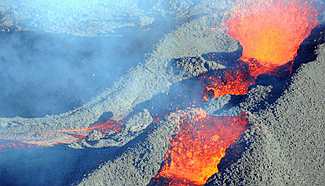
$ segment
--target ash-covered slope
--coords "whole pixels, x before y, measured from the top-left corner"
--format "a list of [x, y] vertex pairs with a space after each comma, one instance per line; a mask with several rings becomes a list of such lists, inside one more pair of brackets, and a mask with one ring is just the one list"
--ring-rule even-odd
[[303, 65], [293, 77], [290, 86], [284, 93], [275, 103], [265, 110], [252, 114], [250, 118], [250, 122], [252, 126], [251, 130], [246, 132], [245, 136], [251, 143], [249, 147], [243, 154], [241, 158], [221, 173], [215, 176], [208, 185], [323, 185], [325, 181], [325, 98], [324, 100], [325, 88], [324, 76], [325, 68], [325, 46], [321, 45], [319, 50], [319, 54], [317, 60]]
[[[252, 143], [240, 159], [211, 180], [210, 184], [225, 185], [231, 184], [235, 185], [242, 184], [254, 185], [265, 184], [279, 185], [283, 184], [320, 184], [324, 175], [324, 100], [323, 96], [324, 88], [323, 76], [325, 57], [325, 50], [322, 46], [318, 60], [305, 65], [294, 75], [291, 86], [277, 102], [270, 108], [250, 116], [252, 127], [243, 138]], [[75, 110], [59, 115], [31, 119], [19, 118], [0, 118], [0, 137], [7, 139], [27, 141], [32, 140], [56, 141], [63, 137], [69, 137], [60, 133], [52, 136], [41, 135], [47, 131], [67, 128], [86, 127], [97, 120], [105, 112], [113, 112], [113, 119], [120, 119], [130, 114], [136, 106], [150, 99], [159, 93], [168, 91], [172, 85], [187, 78], [170, 73], [169, 66], [172, 59], [181, 57], [198, 56], [208, 52], [232, 52], [238, 49], [236, 42], [223, 33], [221, 28], [211, 32], [208, 18], [203, 18], [184, 25], [173, 33], [169, 34], [157, 46], [156, 50], [148, 58], [145, 64], [134, 68], [112, 87], [97, 97], [91, 102]], [[158, 171], [164, 154], [168, 146], [169, 139], [173, 132], [177, 122], [177, 116], [168, 118], [156, 128], [151, 125], [145, 137], [131, 141], [131, 146], [127, 144], [126, 151], [120, 157], [101, 166], [82, 181], [81, 185], [146, 185]], [[111, 141], [106, 139], [100, 139], [95, 147], [112, 146]], [[268, 93], [265, 87], [260, 88], [264, 90], [256, 90], [258, 99], [263, 100]], [[137, 136], [130, 136], [127, 142]], [[191, 11], [196, 10], [192, 6]]]
[[[325, 70], [325, 46], [320, 46], [318, 59], [301, 66], [290, 81], [290, 85], [278, 100], [272, 104], [265, 110], [260, 110], [250, 113], [250, 129], [246, 131], [242, 138], [237, 144], [245, 143], [247, 148], [239, 158], [226, 163], [226, 167], [220, 168], [221, 172], [210, 178], [208, 185], [293, 185], [297, 184], [302, 185], [321, 185], [324, 180], [325, 167], [324, 160], [324, 138], [325, 128], [324, 124], [325, 118], [324, 101], [323, 97], [325, 85], [323, 78]], [[162, 122], [138, 144], [132, 146], [120, 157], [104, 164], [85, 178], [79, 185], [146, 185], [157, 172], [163, 159], [163, 155], [168, 147], [170, 137], [175, 131], [175, 127], [178, 121], [177, 117], [177, 113], [173, 113]], [[250, 91], [247, 101], [240, 104], [240, 109], [250, 111], [254, 109], [258, 103], [266, 101], [274, 87], [270, 86], [261, 86], [259, 85]], [[223, 107], [228, 101], [225, 100], [219, 109]], [[222, 103], [222, 99], [217, 101]]]
[[[173, 59], [186, 56], [198, 56], [204, 53], [213, 51], [226, 52], [232, 52], [238, 50], [238, 44], [232, 39], [224, 33], [221, 27], [211, 32], [210, 21], [206, 16], [184, 25], [174, 32], [167, 35], [156, 47], [152, 54], [147, 58], [145, 63], [133, 68], [111, 87], [88, 103], [77, 109], [61, 114], [48, 116], [41, 118], [0, 118], [0, 139], [15, 140], [27, 142], [33, 141], [44, 142], [50, 145], [56, 142], [60, 142], [63, 140], [71, 139], [71, 135], [55, 132], [56, 130], [87, 127], [97, 121], [104, 112], [113, 112], [113, 119], [118, 120], [122, 119], [130, 114], [136, 105], [151, 99], [155, 95], [165, 92], [174, 84], [188, 78], [181, 75], [176, 75], [170, 71], [170, 61]], [[112, 146], [111, 140], [105, 142], [101, 142], [99, 147]], [[221, 21], [222, 17], [221, 15], [218, 21]], [[47, 133], [51, 130], [51, 134]]]
[[[163, 160], [163, 156], [168, 147], [170, 139], [178, 125], [179, 121], [179, 113], [172, 113], [160, 122], [151, 124], [151, 129], [147, 130], [147, 134], [142, 135], [140, 139], [136, 139], [127, 144], [126, 151], [119, 157], [114, 160], [107, 162], [91, 173], [79, 184], [82, 185], [144, 185], [148, 184], [153, 176], [158, 172]], [[189, 56], [200, 56], [205, 53], [212, 52], [233, 52], [239, 49], [237, 43], [224, 34], [223, 29], [219, 28], [215, 31], [211, 31], [206, 17], [204, 17], [182, 26], [174, 32], [167, 35], [165, 39], [159, 44], [154, 53], [155, 61], [167, 55], [172, 55], [176, 58], [186, 58]], [[191, 68], [185, 67], [184, 72], [176, 75], [172, 72], [174, 78], [179, 76], [189, 78], [189, 76], [197, 76], [196, 71]], [[221, 109], [230, 99], [226, 96], [218, 100], [213, 110]], [[170, 69], [173, 64], [169, 63], [164, 68]], [[148, 68], [151, 70], [158, 70], [154, 68]]]

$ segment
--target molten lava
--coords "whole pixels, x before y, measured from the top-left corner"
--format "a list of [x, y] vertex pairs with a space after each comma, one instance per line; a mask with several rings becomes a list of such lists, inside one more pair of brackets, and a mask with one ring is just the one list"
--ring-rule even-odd
[[[296, 56], [298, 48], [305, 38], [311, 33], [312, 29], [318, 25], [318, 19], [317, 21], [318, 12], [309, 1], [297, 0], [283, 1], [285, 0], [241, 0], [231, 13], [229, 18], [225, 22], [229, 35], [240, 42], [243, 48], [243, 53], [241, 59], [249, 65], [251, 71], [250, 73], [254, 78], [261, 74], [268, 73], [273, 69], [294, 60]], [[261, 65], [256, 65], [256, 61], [260, 64]]]
[[220, 117], [208, 116], [205, 114], [199, 114], [197, 118], [190, 121], [186, 120], [181, 124], [179, 133], [172, 139], [170, 148], [165, 155], [163, 165], [156, 177], [153, 180], [159, 182], [167, 181], [169, 185], [201, 185], [205, 184], [209, 177], [218, 172], [218, 168], [217, 166], [221, 160], [225, 155], [226, 149], [238, 139], [242, 132], [246, 129], [248, 122], [245, 114], [238, 116]]
[[[82, 128], [70, 129], [66, 129], [54, 131], [50, 131], [42, 133], [43, 136], [48, 136], [48, 140], [27, 140], [23, 141], [24, 143], [36, 146], [47, 147], [63, 144], [69, 144], [74, 143], [86, 138], [90, 133], [91, 132], [95, 130], [101, 132], [102, 134], [106, 134], [112, 131], [112, 132], [117, 133], [121, 131], [122, 130], [122, 126], [120, 122], [112, 120], [108, 120], [108, 121], [101, 123], [95, 123], [88, 127]], [[56, 138], [52, 138], [58, 134], [62, 134], [63, 133], [66, 135], [57, 135], [61, 137]], [[1, 144], [0, 147], [1, 149]]]
[[122, 130], [122, 126], [119, 121], [109, 120], [108, 121], [101, 123], [96, 123], [92, 125], [89, 127], [74, 129], [67, 129], [61, 130], [58, 132], [69, 133], [73, 133], [69, 135], [71, 135], [77, 138], [83, 139], [87, 136], [79, 133], [86, 133], [90, 132], [94, 130], [100, 131], [101, 133], [105, 134], [111, 131], [118, 132], [119, 132]]
[[204, 95], [203, 100], [207, 101], [209, 97], [217, 98], [226, 95], [243, 95], [248, 93], [248, 88], [255, 83], [255, 80], [251, 78], [249, 74], [246, 71], [242, 70], [236, 70], [234, 71], [230, 70], [226, 70], [223, 76], [224, 77], [216, 77], [214, 76], [208, 77], [208, 83], [204, 90]]
[[256, 0], [240, 0], [237, 6], [234, 8], [229, 17], [225, 22], [228, 34], [240, 42], [243, 48], [243, 53], [239, 62], [248, 65], [248, 71], [243, 68], [235, 70], [227, 70], [223, 76], [211, 77], [208, 78], [208, 83], [205, 88], [203, 100], [207, 101], [210, 95], [214, 98], [220, 97], [226, 95], [243, 95], [247, 93], [249, 87], [255, 83], [254, 79], [263, 74], [276, 74], [280, 68], [286, 67], [291, 73], [291, 68], [293, 61], [297, 54], [298, 49], [303, 41], [319, 23], [317, 19], [318, 13], [315, 7], [308, 1], [296, 0], [287, 1], [281, 0], [266, 0], [262, 1]]

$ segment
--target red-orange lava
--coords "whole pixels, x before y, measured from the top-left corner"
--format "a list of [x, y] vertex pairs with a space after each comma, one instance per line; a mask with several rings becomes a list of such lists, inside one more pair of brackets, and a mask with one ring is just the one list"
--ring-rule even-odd
[[212, 76], [208, 77], [208, 84], [206, 87], [205, 86], [203, 99], [206, 101], [209, 99], [209, 96], [212, 96], [212, 98], [217, 98], [226, 95], [242, 95], [247, 94], [249, 86], [253, 85], [255, 82], [246, 71], [240, 70], [236, 70], [234, 71], [230, 70], [226, 70], [223, 76], [224, 77], [216, 76], [218, 77]]
[[106, 134], [110, 132], [119, 133], [122, 129], [122, 127], [121, 122], [112, 120], [108, 120], [108, 121], [100, 123], [95, 123], [89, 126], [89, 127], [70, 129], [61, 129], [63, 130], [44, 132], [43, 136], [44, 135], [48, 135], [50, 137], [57, 134], [65, 134], [64, 136], [57, 138], [53, 138], [49, 140], [31, 140], [23, 141], [26, 143], [38, 146], [46, 147], [51, 146], [63, 144], [69, 144], [74, 143], [86, 138], [92, 131], [98, 131], [105, 135]]
[[75, 135], [76, 137], [81, 138], [83, 137], [83, 135], [79, 133], [90, 132], [94, 130], [100, 131], [102, 133], [107, 133], [110, 131], [119, 132], [122, 130], [122, 126], [120, 122], [112, 120], [108, 120], [108, 121], [101, 123], [96, 123], [88, 127], [82, 128], [72, 129], [68, 129], [60, 130], [60, 132], [69, 133], [73, 133], [70, 135]]
[[228, 34], [235, 39], [239, 41], [243, 48], [243, 53], [240, 60], [247, 65], [249, 70], [238, 71], [234, 72], [226, 71], [224, 77], [212, 77], [208, 78], [209, 82], [204, 91], [204, 95], [203, 99], [207, 101], [211, 93], [214, 99], [225, 95], [244, 95], [248, 92], [249, 86], [254, 85], [254, 79], [263, 74], [275, 74], [277, 70], [284, 66], [290, 71], [293, 61], [297, 54], [298, 49], [303, 41], [319, 23], [317, 19], [318, 12], [310, 1], [296, 0], [285, 1], [283, 0], [266, 0], [262, 1], [256, 0], [239, 0], [237, 6], [230, 12], [230, 16], [225, 22]]
[[[225, 22], [227, 29], [229, 35], [240, 42], [243, 48], [243, 53], [241, 59], [250, 66], [250, 73], [253, 77], [257, 77], [258, 75], [270, 72], [273, 69], [294, 60], [296, 56], [299, 47], [303, 41], [319, 23], [317, 19], [318, 13], [316, 9], [310, 1], [298, 0], [292, 0], [288, 1], [282, 0], [239, 0], [237, 5], [230, 14], [230, 17]], [[260, 63], [260, 67], [256, 68], [256, 64], [252, 64], [253, 61]]]
[[186, 185], [201, 185], [205, 184], [209, 177], [218, 172], [218, 168], [217, 166], [221, 160], [225, 155], [226, 149], [238, 139], [243, 131], [247, 128], [248, 121], [245, 114], [238, 116], [231, 116], [217, 117], [200, 114], [199, 119], [195, 119], [191, 121], [186, 120], [181, 124], [179, 133], [171, 140], [171, 144], [169, 149], [165, 155], [163, 165], [156, 177], [154, 179], [155, 181], [164, 180], [169, 183], [165, 185], [173, 185], [177, 186]]

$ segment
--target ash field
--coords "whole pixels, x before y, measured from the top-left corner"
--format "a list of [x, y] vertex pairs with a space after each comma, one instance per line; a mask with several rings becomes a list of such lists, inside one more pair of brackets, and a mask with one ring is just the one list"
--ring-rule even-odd
[[0, 81], [3, 86], [0, 95], [0, 185], [103, 185], [178, 185], [324, 185], [325, 181], [325, 76], [325, 22], [324, 2], [299, 0], [287, 1], [278, 0], [261, 2], [256, 0], [227, 1], [191, 0], [146, 1], [142, 0], [98, 1], [47, 1], [13, 2], [6, 0], [0, 2]]

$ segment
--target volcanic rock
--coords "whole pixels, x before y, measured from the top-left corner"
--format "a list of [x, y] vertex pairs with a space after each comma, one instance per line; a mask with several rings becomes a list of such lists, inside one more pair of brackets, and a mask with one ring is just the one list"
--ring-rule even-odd
[[245, 133], [245, 139], [251, 143], [238, 161], [234, 163], [212, 179], [208, 185], [322, 185], [325, 181], [325, 156], [324, 152], [325, 146], [325, 108], [324, 110], [325, 101], [323, 97], [325, 88], [324, 76], [325, 68], [325, 44], [320, 47], [317, 60], [302, 66], [292, 78], [290, 86], [278, 100], [266, 109], [251, 114], [250, 121], [252, 126], [250, 130]]
[[[174, 135], [180, 121], [180, 116], [184, 116], [184, 112], [190, 118], [192, 112], [188, 111], [172, 113], [165, 119], [155, 125], [156, 127], [148, 134], [141, 137], [141, 142], [136, 143], [127, 149], [121, 156], [114, 160], [107, 162], [96, 170], [88, 175], [86, 177], [79, 185], [145, 185], [149, 183], [151, 179], [158, 171], [163, 160], [163, 156], [167, 149], [172, 135]], [[224, 52], [233, 52], [238, 50], [238, 43], [232, 40], [225, 35], [222, 29], [217, 29], [216, 33], [203, 28], [209, 24], [207, 17], [203, 17], [179, 28], [174, 33], [168, 34], [164, 41], [163, 40], [154, 53], [153, 58], [156, 62], [167, 54], [172, 54], [179, 57], [174, 57], [174, 59], [186, 58], [186, 56], [199, 56], [202, 54], [215, 51]], [[209, 103], [209, 113], [223, 108], [223, 106], [229, 102], [231, 96], [225, 96]], [[184, 76], [171, 73], [174, 78], [184, 78]], [[166, 63], [166, 65], [163, 69], [169, 69], [168, 65], [172, 65], [173, 59], [170, 63]], [[186, 42], [190, 40], [196, 44], [190, 45]], [[192, 77], [194, 77], [195, 72], [192, 70], [193, 74], [187, 73]], [[150, 71], [159, 70], [155, 68], [149, 68]], [[223, 69], [222, 65], [219, 66]]]
[[[71, 135], [55, 132], [52, 136], [46, 131], [53, 131], [88, 127], [97, 121], [103, 113], [108, 112], [114, 113], [113, 120], [121, 120], [130, 114], [133, 108], [137, 105], [151, 99], [156, 94], [167, 92], [172, 85], [188, 78], [180, 75], [178, 76], [168, 70], [171, 62], [175, 59], [188, 56], [196, 56], [214, 51], [221, 52], [233, 52], [238, 50], [238, 43], [233, 40], [224, 33], [220, 27], [212, 32], [209, 26], [211, 20], [207, 17], [203, 17], [186, 24], [185, 24], [174, 32], [169, 34], [156, 46], [156, 50], [147, 59], [145, 64], [141, 64], [131, 70], [111, 87], [88, 103], [79, 108], [73, 110], [62, 114], [48, 116], [41, 118], [23, 118], [19, 117], [13, 118], [0, 118], [0, 138], [2, 139], [23, 141], [28, 143], [28, 141], [35, 142], [45, 141], [49, 139], [58, 143], [62, 143], [61, 139], [66, 139], [75, 140]], [[101, 140], [100, 145], [94, 147], [112, 146], [120, 144], [110, 138]], [[35, 133], [39, 135], [35, 139]]]
[[[63, 140], [76, 140], [71, 135], [58, 132], [46, 133], [50, 131], [58, 131], [64, 129], [85, 128], [99, 120], [104, 113], [110, 112], [114, 113], [112, 119], [119, 121], [125, 119], [122, 132], [104, 134], [96, 130], [91, 131], [84, 140], [69, 145], [74, 148], [96, 148], [118, 146], [122, 152], [120, 156], [106, 162], [89, 174], [81, 181], [80, 185], [147, 185], [159, 169], [171, 138], [175, 133], [182, 117], [187, 113], [189, 118], [193, 113], [191, 109], [171, 113], [160, 121], [154, 121], [150, 110], [144, 109], [139, 112], [133, 111], [136, 106], [151, 99], [158, 94], [167, 92], [172, 85], [197, 76], [210, 70], [216, 70], [226, 68], [222, 63], [207, 60], [201, 55], [211, 52], [234, 52], [239, 50], [238, 43], [225, 34], [223, 29], [211, 24], [209, 17], [202, 16], [181, 26], [158, 43], [155, 49], [145, 62], [132, 69], [113, 86], [91, 101], [83, 106], [63, 114], [48, 116], [41, 118], [0, 118], [0, 139], [17, 140], [27, 142], [42, 142], [51, 144]], [[245, 132], [242, 139], [238, 143], [248, 144], [242, 154], [228, 166], [221, 168], [221, 172], [210, 178], [209, 185], [321, 185], [325, 182], [325, 164], [324, 160], [325, 138], [324, 126], [325, 120], [324, 98], [325, 46], [320, 46], [318, 59], [303, 66], [293, 76], [289, 87], [277, 101], [262, 109], [256, 109], [260, 103], [266, 100], [274, 87], [261, 85], [252, 88], [244, 102], [237, 107], [232, 107], [233, 96], [228, 95], [206, 103], [205, 108], [210, 114], [218, 115], [236, 113], [242, 110], [247, 111], [250, 117], [250, 129]], [[181, 5], [177, 12], [177, 17], [187, 19], [192, 16], [200, 15], [209, 12], [216, 12], [216, 25], [219, 25], [223, 17], [218, 15], [227, 4], [225, 0], [219, 9], [220, 3], [207, 0], [194, 7], [189, 1], [168, 1], [168, 5], [173, 8]], [[65, 32], [78, 35], [87, 35], [98, 34], [99, 30], [89, 30], [77, 29], [75, 30], [55, 30], [55, 32]], [[144, 27], [154, 22], [151, 17], [143, 17], [132, 24]], [[4, 27], [11, 27], [12, 23], [9, 18], [2, 18], [1, 22]], [[170, 66], [176, 67], [176, 73], [170, 71]], [[111, 31], [111, 27], [106, 27], [106, 32]], [[225, 106], [230, 105], [231, 109]]]
[[[299, 185], [321, 185], [324, 181], [325, 166], [324, 161], [324, 133], [325, 129], [323, 125], [325, 118], [323, 97], [325, 85], [323, 79], [325, 65], [325, 46], [320, 46], [318, 59], [302, 66], [292, 77], [290, 85], [280, 97], [274, 102], [262, 108], [261, 103], [267, 101], [275, 87], [271, 85], [258, 85], [253, 87], [240, 105], [229, 110], [243, 110], [248, 112], [251, 126], [234, 146], [243, 149], [229, 165], [219, 168], [221, 172], [210, 178], [208, 185], [289, 185], [293, 185], [299, 183]], [[129, 149], [121, 157], [107, 163], [87, 176], [79, 185], [105, 184], [120, 185], [146, 185], [159, 169], [163, 154], [167, 150], [169, 137], [177, 130], [171, 127], [177, 126], [177, 117], [170, 117], [161, 123], [144, 141]], [[210, 114], [220, 110], [225, 113], [224, 106], [232, 100], [231, 96], [226, 96], [206, 104]], [[162, 134], [167, 136], [157, 135]]]
[[92, 130], [94, 131], [90, 132], [86, 139], [86, 141], [91, 142], [98, 141], [104, 137], [104, 136], [101, 132], [97, 130]]
[[226, 67], [221, 64], [213, 61], [207, 61], [201, 56], [197, 56], [199, 57], [190, 57], [180, 58], [175, 60], [174, 64], [172, 64], [173, 70], [174, 73], [175, 71], [177, 75], [181, 74], [185, 77], [196, 77], [202, 74], [206, 73], [210, 70], [224, 69]]
[[144, 110], [144, 111], [139, 113], [136, 115], [135, 115], [128, 120], [125, 125], [126, 131], [133, 133], [139, 132], [143, 130], [149, 125], [153, 122], [153, 119], [151, 115], [148, 110]]

